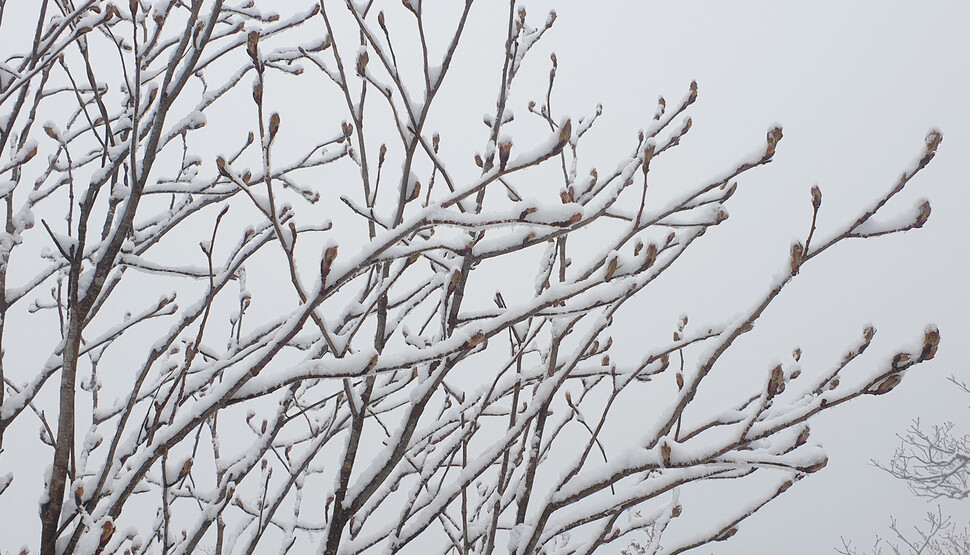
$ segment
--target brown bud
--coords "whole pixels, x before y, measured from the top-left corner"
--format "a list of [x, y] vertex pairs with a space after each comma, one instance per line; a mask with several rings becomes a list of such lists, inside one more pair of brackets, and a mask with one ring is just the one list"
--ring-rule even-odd
[[725, 541], [732, 537], [737, 533], [738, 529], [737, 527], [732, 527], [717, 536], [714, 541], [719, 541], [717, 542]]
[[803, 247], [800, 242], [796, 242], [791, 247], [791, 252], [790, 265], [791, 275], [794, 276], [798, 274], [802, 262], [803, 252]]
[[421, 187], [421, 183], [418, 181], [416, 181], [409, 197], [404, 201], [410, 202], [418, 198], [420, 194]]
[[904, 352], [900, 352], [895, 355], [892, 360], [892, 368], [898, 368], [908, 362], [911, 358], [909, 354]]
[[901, 381], [901, 376], [898, 374], [892, 374], [882, 382], [874, 389], [867, 392], [874, 395], [881, 395], [887, 393], [897, 386]]
[[563, 150], [570, 140], [572, 132], [571, 121], [567, 119], [560, 129], [558, 140], [552, 150], [552, 154], [558, 154]]
[[483, 331], [479, 330], [466, 342], [464, 346], [465, 350], [470, 350], [481, 344], [485, 341], [486, 337]]
[[227, 168], [227, 163], [224, 157], [218, 156], [216, 160], [216, 164], [219, 172], [221, 176], [227, 177], [231, 177], [231, 176]]
[[924, 343], [919, 360], [928, 360], [933, 359], [937, 351], [940, 340], [940, 334], [938, 328], [934, 327], [929, 327], [925, 333], [924, 339]]
[[915, 221], [913, 225], [917, 228], [921, 228], [927, 221], [929, 217], [931, 212], [931, 208], [930, 204], [928, 200], [924, 200], [919, 207], [919, 212]]
[[800, 359], [802, 352], [802, 350], [798, 347], [796, 347], [793, 351], [792, 356], [794, 360], [794, 361], [798, 362]]
[[280, 115], [275, 112], [270, 116], [269, 127], [269, 134], [271, 141], [275, 136], [279, 130], [280, 122]]
[[605, 281], [610, 281], [613, 277], [615, 273], [619, 266], [618, 261], [618, 257], [614, 256], [609, 260], [605, 276]]
[[678, 372], [676, 375], [676, 382], [678, 389], [678, 390], [682, 390], [684, 386], [684, 378], [682, 373]]
[[794, 483], [792, 480], [788, 480], [786, 481], [780, 485], [777, 491], [777, 495], [779, 495], [783, 493], [789, 489], [793, 484]]
[[505, 170], [510, 156], [510, 151], [512, 146], [512, 142], [504, 142], [499, 145], [499, 150], [500, 170]]
[[262, 102], [263, 87], [261, 83], [257, 83], [253, 86], [252, 95], [255, 103], [259, 106]]
[[247, 42], [247, 52], [252, 60], [256, 63], [258, 60], [258, 54], [257, 49], [258, 41], [260, 37], [260, 32], [255, 30], [248, 33]]
[[102, 526], [102, 530], [99, 547], [104, 548], [110, 540], [112, 536], [115, 531], [115, 526], [111, 520], [105, 522]]
[[767, 390], [769, 398], [771, 398], [778, 394], [783, 392], [785, 388], [784, 373], [781, 365], [780, 364], [772, 369]]
[[60, 138], [52, 123], [48, 122], [43, 125], [43, 128], [46, 134], [52, 139], [59, 142]]
[[327, 249], [321, 261], [321, 273], [322, 285], [326, 285], [326, 278], [330, 271], [333, 263], [337, 255], [338, 247], [335, 245], [328, 248]]
[[650, 243], [647, 247], [645, 255], [644, 260], [641, 265], [641, 271], [648, 269], [655, 263], [657, 256], [658, 249], [655, 243]]
[[193, 460], [191, 457], [184, 462], [182, 467], [179, 472], [178, 476], [176, 480], [180, 480], [187, 476], [191, 469], [193, 465]]
[[356, 67], [357, 75], [363, 77], [366, 72], [366, 67], [369, 60], [369, 56], [366, 50], [364, 50], [359, 53], [357, 60]]
[[666, 441], [661, 445], [661, 454], [663, 462], [665, 466], [670, 466], [671, 448]]
[[795, 443], [796, 447], [803, 445], [806, 443], [810, 435], [810, 427], [806, 425], [801, 431], [798, 436]]
[[715, 219], [715, 225], [719, 224], [728, 219], [729, 215], [727, 211], [723, 208], [719, 208], [716, 214]]
[[692, 81], [690, 85], [690, 94], [687, 101], [688, 105], [695, 102], [698, 94], [698, 86], [696, 81]]
[[942, 133], [938, 130], [931, 130], [926, 137], [925, 141], [927, 154], [935, 153], [939, 145], [943, 139]]
[[450, 295], [455, 291], [461, 280], [461, 272], [459, 269], [455, 269], [450, 278], [447, 289], [447, 294]]
[[818, 211], [820, 207], [822, 201], [822, 197], [820, 188], [816, 185], [811, 188], [812, 203], [814, 210]]
[[25, 164], [38, 154], [38, 148], [35, 144], [21, 159], [21, 164]]
[[775, 152], [778, 143], [779, 143], [783, 136], [782, 128], [779, 125], [769, 130], [766, 137], [767, 145], [764, 159], [770, 159]]

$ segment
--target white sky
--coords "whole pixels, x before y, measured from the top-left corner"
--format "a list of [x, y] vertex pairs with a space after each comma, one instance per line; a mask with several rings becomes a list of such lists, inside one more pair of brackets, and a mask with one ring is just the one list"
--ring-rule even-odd
[[[843, 246], [801, 276], [761, 324], [777, 327], [778, 343], [764, 342], [759, 357], [781, 358], [795, 343], [834, 359], [869, 320], [879, 329], [874, 347], [890, 352], [898, 343], [916, 340], [927, 322], [939, 324], [944, 339], [937, 359], [909, 375], [897, 391], [836, 411], [813, 426], [813, 440], [822, 442], [831, 456], [829, 465], [743, 524], [732, 541], [699, 551], [729, 554], [833, 552], [841, 534], [868, 548], [877, 533], [887, 533], [890, 515], [906, 530], [936, 506], [911, 496], [903, 485], [868, 464], [870, 458], [888, 461], [896, 444], [895, 436], [916, 417], [928, 424], [949, 419], [966, 423], [969, 400], [944, 381], [949, 374], [970, 380], [966, 359], [970, 329], [965, 214], [970, 202], [967, 179], [970, 174], [970, 35], [966, 31], [970, 5], [956, 2], [815, 2], [794, 4], [771, 2], [554, 2], [559, 18], [543, 46], [558, 52], [560, 108], [572, 100], [578, 109], [601, 101], [605, 107], [600, 132], [631, 133], [650, 118], [657, 94], [678, 100], [692, 78], [701, 85], [691, 133], [671, 159], [669, 180], [693, 183], [722, 169], [763, 141], [763, 133], [774, 121], [784, 125], [785, 137], [773, 164], [743, 178], [728, 221], [708, 251], [726, 285], [704, 302], [753, 294], [783, 261], [791, 241], [805, 236], [810, 218], [809, 188], [817, 183], [824, 193], [820, 228], [842, 222], [886, 189], [920, 150], [925, 132], [937, 126], [946, 136], [936, 160], [896, 203], [903, 210], [922, 197], [930, 198], [934, 212], [926, 228], [903, 235]], [[970, 503], [944, 505], [957, 519], [970, 520]], [[538, 13], [545, 7], [531, 1], [530, 12]]]
[[[822, 443], [830, 454], [830, 464], [744, 523], [732, 541], [698, 551], [729, 554], [833, 552], [842, 535], [867, 548], [877, 534], [886, 534], [891, 515], [903, 526], [919, 523], [934, 506], [910, 495], [905, 485], [869, 465], [870, 459], [888, 460], [897, 444], [896, 437], [917, 417], [929, 423], [966, 420], [968, 400], [944, 380], [952, 374], [969, 381], [964, 338], [970, 337], [970, 308], [963, 214], [970, 205], [970, 107], [970, 36], [966, 32], [970, 4], [816, 2], [795, 6], [773, 2], [618, 2], [550, 1], [524, 3], [535, 26], [552, 7], [558, 12], [556, 24], [529, 55], [513, 92], [516, 119], [526, 118], [525, 101], [544, 97], [551, 51], [557, 54], [559, 66], [553, 102], [555, 116], [588, 116], [600, 102], [605, 111], [581, 151], [581, 167], [610, 168], [635, 146], [636, 131], [650, 123], [660, 94], [672, 105], [684, 95], [692, 78], [700, 84], [700, 99], [690, 111], [694, 126], [682, 145], [651, 166], [651, 195], [705, 182], [763, 145], [765, 131], [776, 122], [784, 125], [785, 137], [772, 165], [744, 175], [738, 195], [729, 202], [730, 218], [695, 247], [643, 322], [634, 320], [616, 344], [635, 344], [644, 328], [661, 328], [666, 338], [675, 316], [686, 311], [695, 322], [720, 321], [752, 302], [787, 259], [791, 241], [806, 238], [811, 216], [809, 189], [818, 183], [824, 197], [818, 232], [823, 235], [853, 218], [879, 194], [883, 194], [922, 151], [926, 132], [938, 127], [946, 136], [935, 161], [886, 210], [886, 216], [909, 210], [918, 199], [930, 198], [934, 212], [927, 227], [907, 234], [841, 245], [807, 268], [763, 318], [758, 341], [738, 344], [730, 358], [739, 373], [760, 381], [772, 362], [786, 359], [795, 345], [803, 347], [806, 372], [833, 364], [870, 321], [878, 330], [868, 360], [886, 360], [901, 346], [921, 339], [925, 324], [936, 323], [944, 339], [936, 361], [919, 367], [889, 396], [862, 399], [814, 423], [812, 440]], [[482, 148], [487, 136], [480, 117], [493, 109], [508, 4], [500, 2], [477, 3], [431, 127], [442, 131], [442, 152], [463, 156]], [[710, 516], [738, 499], [711, 499], [684, 509]], [[965, 523], [970, 517], [970, 504], [943, 505]], [[722, 390], [709, 384], [706, 392], [713, 403]], [[448, 4], [425, 2], [428, 12]], [[638, 351], [615, 354], [639, 360]]]
[[[967, 359], [970, 330], [965, 213], [970, 205], [970, 35], [966, 32], [970, 3], [816, 1], [796, 6], [774, 2], [589, 2], [569, 0], [526, 3], [534, 24], [554, 5], [559, 17], [553, 29], [536, 48], [518, 86], [517, 117], [525, 117], [524, 98], [539, 98], [548, 73], [548, 52], [556, 51], [559, 63], [554, 109], [559, 115], [585, 115], [601, 102], [605, 112], [587, 143], [585, 164], [610, 167], [634, 146], [637, 129], [649, 123], [661, 93], [671, 105], [683, 96], [692, 78], [700, 84], [700, 98], [691, 111], [694, 125], [686, 139], [652, 168], [651, 187], [673, 191], [708, 179], [763, 144], [765, 131], [776, 121], [784, 125], [785, 137], [771, 166], [746, 174], [730, 207], [731, 219], [705, 237], [673, 281], [666, 304], [673, 316], [686, 311], [694, 321], [717, 321], [747, 305], [786, 261], [791, 241], [804, 238], [811, 218], [809, 188], [818, 183], [824, 196], [819, 234], [844, 223], [886, 189], [922, 150], [925, 132], [937, 126], [945, 137], [936, 159], [893, 205], [902, 212], [923, 196], [931, 200], [934, 211], [926, 228], [903, 235], [842, 245], [808, 267], [764, 317], [759, 342], [740, 344], [730, 360], [739, 374], [755, 372], [760, 380], [772, 360], [783, 359], [796, 344], [805, 350], [804, 366], [826, 367], [872, 322], [879, 331], [871, 349], [888, 356], [899, 346], [920, 339], [925, 324], [937, 323], [944, 339], [934, 362], [917, 366], [891, 395], [862, 399], [813, 424], [812, 441], [822, 442], [830, 454], [829, 465], [744, 522], [732, 541], [699, 551], [729, 554], [831, 552], [843, 534], [862, 548], [886, 530], [891, 515], [903, 526], [917, 523], [934, 506], [911, 496], [904, 485], [869, 465], [869, 459], [889, 460], [900, 432], [916, 417], [929, 424], [949, 419], [966, 422], [969, 400], [944, 380], [951, 375], [970, 381]], [[443, 134], [442, 148], [482, 148], [486, 129], [479, 121], [496, 93], [494, 64], [501, 52], [507, 6], [493, 0], [479, 0], [451, 78], [463, 95], [480, 80], [479, 97], [446, 97], [440, 118], [475, 123], [465, 135]], [[685, 505], [685, 520], [695, 509], [712, 512], [731, 499], [711, 499], [704, 508]], [[944, 505], [955, 517], [970, 520], [970, 503]], [[670, 328], [673, 319], [659, 315], [646, 324]], [[628, 341], [639, 332], [631, 326]]]

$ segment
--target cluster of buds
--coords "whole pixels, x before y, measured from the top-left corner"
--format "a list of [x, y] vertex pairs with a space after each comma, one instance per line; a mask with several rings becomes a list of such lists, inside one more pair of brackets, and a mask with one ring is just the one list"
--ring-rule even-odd
[[881, 395], [887, 393], [896, 387], [901, 381], [905, 370], [917, 363], [934, 358], [940, 342], [940, 333], [938, 328], [934, 326], [929, 326], [924, 334], [923, 344], [918, 357], [905, 352], [896, 353], [891, 362], [892, 373], [886, 377], [877, 385], [865, 392], [874, 395]]

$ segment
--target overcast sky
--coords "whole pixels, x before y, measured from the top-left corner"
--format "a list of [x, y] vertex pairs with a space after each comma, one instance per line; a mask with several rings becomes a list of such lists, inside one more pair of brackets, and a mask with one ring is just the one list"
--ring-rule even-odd
[[[531, 89], [537, 99], [548, 74], [548, 55], [555, 50], [559, 65], [554, 103], [556, 114], [581, 116], [603, 103], [604, 112], [583, 153], [586, 166], [610, 167], [635, 146], [637, 130], [650, 124], [659, 94], [672, 103], [682, 97], [692, 79], [699, 83], [699, 100], [692, 110], [693, 128], [681, 146], [665, 154], [661, 164], [651, 167], [651, 187], [671, 191], [709, 180], [755, 149], [763, 148], [765, 131], [774, 123], [783, 124], [785, 136], [772, 165], [745, 175], [729, 207], [731, 218], [694, 249], [678, 275], [668, 280], [669, 297], [650, 320], [626, 328], [626, 342], [635, 344], [640, 325], [669, 327], [673, 319], [655, 315], [689, 313], [693, 321], [716, 322], [748, 306], [787, 262], [789, 245], [806, 236], [811, 216], [809, 189], [817, 183], [824, 192], [819, 234], [839, 228], [886, 190], [923, 150], [923, 138], [932, 127], [941, 129], [945, 139], [934, 162], [886, 210], [888, 214], [905, 211], [921, 198], [930, 198], [934, 212], [925, 228], [896, 236], [841, 245], [806, 269], [762, 319], [759, 340], [740, 343], [726, 362], [757, 378], [798, 345], [805, 350], [806, 371], [828, 367], [870, 322], [879, 330], [869, 360], [884, 360], [900, 347], [920, 340], [926, 324], [939, 325], [943, 342], [934, 362], [917, 366], [890, 395], [862, 399], [813, 423], [812, 440], [823, 444], [831, 457], [827, 468], [805, 480], [743, 524], [732, 541], [699, 551], [729, 554], [832, 552], [843, 535], [862, 548], [887, 529], [893, 515], [905, 529], [936, 507], [910, 495], [905, 486], [869, 464], [869, 459], [888, 461], [897, 443], [896, 437], [917, 417], [930, 424], [952, 419], [970, 433], [970, 400], [945, 381], [950, 374], [969, 382], [970, 327], [965, 213], [970, 209], [970, 101], [970, 3], [812, 1], [796, 6], [774, 2], [594, 2], [570, 0], [525, 3], [537, 24], [552, 6], [559, 13], [555, 26], [536, 48], [519, 86], [517, 118]], [[506, 6], [492, 0], [479, 0], [450, 79], [463, 91], [487, 73], [478, 98], [448, 97], [438, 122], [451, 118], [450, 135], [443, 132], [442, 148], [481, 148], [487, 131], [480, 121], [497, 89], [494, 64], [501, 54]], [[970, 518], [970, 503], [943, 503], [944, 509], [965, 522]], [[714, 512], [731, 499], [711, 499], [706, 507], [684, 509]], [[460, 132], [462, 118], [478, 124]], [[638, 358], [632, 349], [616, 356]]]
[[[794, 4], [771, 2], [554, 2], [559, 18], [544, 47], [558, 52], [560, 93], [578, 107], [601, 101], [605, 107], [601, 132], [631, 133], [650, 119], [657, 94], [677, 100], [691, 79], [697, 79], [701, 91], [690, 136], [669, 161], [669, 180], [691, 183], [717, 172], [759, 144], [772, 122], [782, 123], [786, 135], [773, 164], [744, 178], [722, 235], [708, 253], [724, 274], [724, 286], [713, 298], [736, 302], [765, 284], [784, 259], [792, 239], [804, 238], [810, 219], [809, 188], [818, 183], [824, 195], [820, 229], [841, 224], [887, 188], [920, 151], [927, 130], [941, 128], [945, 138], [936, 160], [895, 203], [902, 210], [920, 198], [930, 198], [934, 212], [926, 228], [889, 238], [844, 245], [799, 277], [761, 325], [778, 325], [778, 343], [762, 342], [759, 356], [778, 357], [794, 343], [834, 359], [868, 321], [879, 330], [874, 347], [890, 354], [898, 343], [916, 340], [927, 323], [939, 324], [944, 339], [938, 358], [910, 375], [891, 395], [864, 399], [815, 423], [812, 436], [830, 451], [829, 466], [744, 523], [734, 539], [711, 550], [717, 553], [830, 553], [843, 535], [868, 548], [877, 533], [886, 533], [891, 515], [907, 530], [936, 505], [911, 496], [904, 485], [868, 464], [870, 458], [887, 461], [897, 443], [895, 436], [917, 417], [928, 424], [952, 419], [968, 431], [968, 399], [944, 381], [949, 375], [970, 381], [967, 359], [970, 332], [966, 212], [970, 203], [970, 80], [970, 4], [955, 2], [815, 2]], [[965, 523], [970, 517], [970, 503], [943, 505]], [[730, 282], [740, 264], [752, 268]], [[548, 9], [530, 1], [530, 12]]]
[[[798, 345], [805, 350], [804, 368], [820, 372], [836, 362], [869, 322], [879, 330], [860, 374], [922, 337], [924, 325], [939, 325], [943, 339], [939, 356], [930, 364], [922, 365], [888, 396], [863, 398], [814, 422], [812, 438], [829, 451], [830, 464], [747, 521], [731, 541], [698, 551], [729, 554], [833, 552], [843, 535], [858, 547], [869, 547], [877, 534], [886, 535], [891, 516], [907, 531], [937, 505], [911, 496], [905, 485], [870, 465], [871, 458], [888, 462], [901, 434], [916, 417], [929, 424], [950, 420], [967, 422], [969, 399], [945, 380], [952, 375], [970, 382], [967, 359], [970, 330], [965, 214], [970, 204], [970, 35], [966, 31], [970, 5], [962, 3], [729, 2], [608, 2], [558, 1], [524, 3], [535, 26], [552, 7], [559, 18], [521, 69], [513, 110], [521, 119], [527, 98], [542, 101], [551, 52], [557, 53], [558, 69], [553, 103], [555, 115], [586, 116], [601, 102], [605, 111], [583, 147], [581, 166], [611, 167], [634, 146], [637, 130], [650, 124], [659, 94], [672, 103], [683, 97], [691, 80], [699, 82], [700, 98], [690, 113], [694, 125], [682, 145], [651, 166], [651, 190], [658, 194], [706, 182], [763, 145], [766, 129], [778, 122], [786, 134], [772, 165], [744, 175], [729, 208], [731, 218], [704, 238], [665, 286], [663, 303], [650, 305], [643, 320], [632, 318], [616, 344], [636, 344], [645, 326], [668, 329], [675, 315], [685, 312], [698, 322], [718, 321], [747, 307], [787, 262], [791, 242], [806, 237], [811, 220], [810, 187], [819, 185], [824, 195], [818, 233], [825, 235], [855, 219], [922, 154], [926, 132], [938, 127], [946, 137], [933, 164], [885, 209], [884, 217], [904, 212], [926, 197], [934, 209], [928, 226], [905, 234], [839, 245], [806, 269], [761, 320], [758, 339], [739, 343], [724, 361], [737, 367], [721, 371], [762, 379], [763, 373]], [[457, 128], [470, 149], [481, 148], [487, 132], [471, 105], [490, 112], [496, 89], [494, 74], [501, 54], [506, 8], [497, 2], [476, 4], [471, 26], [450, 77], [455, 95], [439, 104], [441, 128]], [[970, 503], [941, 503], [962, 522], [970, 521]], [[709, 499], [704, 506], [685, 508], [711, 514], [738, 499]], [[442, 130], [444, 150], [457, 139]], [[707, 385], [713, 403], [724, 390]], [[466, 117], [467, 130], [454, 122]]]

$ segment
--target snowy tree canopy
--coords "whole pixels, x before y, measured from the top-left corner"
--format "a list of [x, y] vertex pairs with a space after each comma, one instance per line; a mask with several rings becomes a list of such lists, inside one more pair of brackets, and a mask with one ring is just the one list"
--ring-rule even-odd
[[[650, 294], [694, 246], [713, 239], [744, 174], [771, 163], [784, 133], [773, 125], [747, 155], [706, 182], [659, 192], [650, 171], [687, 140], [700, 87], [692, 81], [677, 101], [660, 97], [653, 117], [635, 137], [596, 136], [602, 106], [567, 115], [554, 108], [558, 60], [529, 57], [536, 43], [553, 39], [556, 12], [536, 15], [510, 2], [504, 26], [495, 28], [498, 64], [475, 69], [495, 99], [460, 138], [436, 130], [480, 107], [464, 103], [449, 80], [479, 8], [470, 0], [429, 13], [420, 2], [328, 1], [297, 3], [147, 0], [78, 0], [0, 5], [4, 37], [0, 62], [0, 182], [6, 225], [0, 236], [0, 504], [26, 499], [23, 533], [0, 534], [1, 548], [57, 553], [324, 552], [584, 553], [645, 538], [644, 553], [675, 553], [732, 537], [743, 520], [828, 463], [826, 454], [809, 432], [811, 418], [850, 400], [891, 392], [913, 366], [935, 357], [941, 332], [931, 324], [888, 357], [862, 357], [877, 335], [872, 325], [832, 349], [845, 355], [832, 367], [801, 367], [801, 350], [767, 368], [746, 368], [758, 384], [711, 407], [696, 400], [715, 374], [740, 371], [721, 360], [816, 257], [842, 243], [920, 229], [930, 217], [930, 202], [901, 207], [893, 199], [933, 160], [943, 134], [931, 130], [895, 182], [851, 220], [821, 225], [822, 188], [805, 190], [805, 229], [759, 297], [738, 300], [734, 318], [698, 322], [684, 315], [668, 323], [667, 338], [628, 345], [639, 357], [618, 356], [614, 322], [651, 319]], [[712, 485], [727, 479], [759, 484], [716, 522], [691, 526], [690, 505]], [[580, 154], [595, 140], [608, 140], [615, 158], [594, 168]]]

